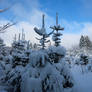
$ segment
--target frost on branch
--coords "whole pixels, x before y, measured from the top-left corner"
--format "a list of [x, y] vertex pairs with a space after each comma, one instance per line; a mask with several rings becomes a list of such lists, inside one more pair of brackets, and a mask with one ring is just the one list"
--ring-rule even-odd
[[[29, 49], [29, 41], [27, 41], [25, 40], [25, 35], [22, 33], [22, 38], [20, 39], [20, 34], [19, 34], [19, 39], [16, 41], [16, 39], [14, 41], [12, 45], [12, 50], [11, 53], [13, 57], [13, 67], [16, 67], [17, 65], [22, 65], [25, 66], [28, 62], [29, 58], [28, 58], [29, 57], [29, 52], [28, 52], [28, 49]], [[16, 38], [16, 37], [15, 37]]]
[[43, 37], [41, 39], [37, 38], [36, 39], [40, 41], [39, 47], [40, 46], [41, 46], [43, 50], [46, 46], [45, 47], [45, 43], [48, 43], [50, 41], [45, 39], [48, 38], [53, 32], [53, 31], [48, 34], [46, 32], [44, 21], [44, 16], [46, 15], [43, 15], [42, 23], [42, 27], [43, 28], [39, 29], [35, 27], [34, 29], [37, 34]]
[[58, 63], [61, 58], [64, 58], [66, 52], [65, 48], [61, 46], [55, 47], [56, 46], [52, 46], [48, 48], [48, 52], [49, 58], [51, 62]]
[[[49, 61], [48, 51], [50, 50], [38, 50], [40, 51], [35, 51], [30, 54], [29, 64], [27, 65], [25, 71], [27, 71], [23, 74], [22, 79], [22, 88], [21, 86], [22, 92], [66, 92], [64, 91], [67, 87], [68, 88], [72, 89], [73, 85], [73, 79], [68, 69], [68, 67], [66, 63], [65, 64], [65, 60], [60, 58], [59, 62], [60, 60], [60, 62], [55, 63], [51, 63], [50, 59]], [[61, 49], [62, 48], [61, 52], [57, 52], [60, 48], [56, 49], [55, 48], [55, 52], [56, 52], [60, 55], [63, 55], [64, 58], [65, 53], [65, 49], [64, 51], [62, 46]], [[68, 90], [67, 92], [69, 92]]]
[[61, 27], [58, 23], [58, 14], [56, 14], [56, 25], [54, 26], [49, 27], [55, 31], [53, 34], [52, 39], [55, 43], [55, 45], [56, 47], [60, 45], [61, 42], [60, 39], [61, 41], [60, 37], [62, 34], [58, 31], [63, 30], [65, 29]]

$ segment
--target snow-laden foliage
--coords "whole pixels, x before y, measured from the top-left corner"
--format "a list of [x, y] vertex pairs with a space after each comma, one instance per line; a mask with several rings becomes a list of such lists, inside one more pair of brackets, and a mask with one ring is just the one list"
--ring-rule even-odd
[[4, 46], [5, 46], [5, 45], [2, 39], [0, 37], [0, 48]]
[[92, 42], [88, 36], [84, 36], [82, 35], [80, 39], [79, 46], [81, 48], [83, 48], [89, 50], [89, 49], [92, 50]]
[[27, 49], [27, 43], [29, 42], [25, 41], [19, 40], [18, 41], [14, 41], [12, 44], [12, 46], [13, 50], [17, 51], [18, 50], [22, 50], [22, 51], [26, 49]]
[[21, 40], [21, 44], [20, 44], [16, 41], [17, 42], [13, 43], [12, 50], [11, 48], [9, 54], [8, 54], [3, 58], [2, 62], [0, 62], [0, 82], [0, 91], [3, 90], [7, 92], [70, 92], [72, 91], [74, 86], [74, 82], [68, 66], [64, 58], [66, 53], [66, 51], [64, 47], [59, 46], [57, 47], [53, 46], [48, 48], [49, 49], [43, 50], [37, 50], [25, 49], [23, 44]]
[[15, 68], [11, 68], [11, 70], [7, 72], [5, 72], [4, 76], [0, 77], [0, 85], [5, 88], [2, 89], [5, 90], [8, 92], [21, 92], [20, 88], [21, 90], [20, 86], [21, 88], [21, 76], [24, 69], [24, 67], [20, 66], [19, 66]]
[[81, 49], [77, 47], [78, 48], [72, 48], [71, 50], [67, 50], [67, 54], [66, 54], [65, 58], [67, 62], [70, 66], [75, 67], [76, 65], [81, 67], [82, 74], [83, 73], [92, 72], [92, 51], [90, 50], [81, 48]]
[[46, 46], [45, 47], [45, 43], [49, 43], [47, 42], [51, 41], [46, 39], [55, 31], [53, 31], [48, 34], [47, 33], [45, 28], [44, 17], [46, 15], [42, 15], [42, 27], [43, 28], [39, 29], [35, 27], [34, 30], [37, 34], [41, 36], [41, 39], [37, 38], [35, 39], [39, 40], [39, 42], [40, 44], [38, 45], [42, 47], [43, 50]]
[[36, 67], [39, 66], [37, 67], [44, 66], [45, 66], [45, 64], [48, 59], [48, 58], [47, 54], [41, 51], [34, 51], [34, 52], [30, 54], [30, 60], [31, 64], [30, 62], [31, 66], [35, 67], [36, 65]]
[[[59, 55], [63, 55], [63, 57], [59, 57], [62, 59], [58, 59], [59, 61], [57, 63], [51, 62], [50, 58], [48, 53], [49, 49], [45, 50], [33, 51], [29, 50], [24, 52], [29, 54], [29, 62], [25, 67], [21, 64], [14, 67], [13, 66], [14, 62], [15, 62], [12, 55], [6, 57], [4, 61], [0, 63], [0, 70], [1, 68], [0, 74], [2, 74], [2, 76], [0, 76], [0, 86], [2, 86], [2, 88], [0, 90], [5, 90], [7, 92], [71, 92], [73, 90], [74, 82], [68, 66], [65, 62], [67, 62], [64, 59], [65, 51], [63, 47], [59, 47], [57, 48], [53, 47], [54, 49], [52, 49], [54, 54], [56, 51]], [[59, 49], [60, 49], [61, 49], [62, 53], [57, 51], [59, 51]], [[6, 62], [7, 60], [7, 64]], [[21, 61], [22, 63], [22, 60]]]
[[58, 22], [58, 14], [56, 12], [56, 25], [49, 27], [54, 30], [53, 37], [52, 35], [52, 39], [54, 42], [56, 47], [60, 45], [61, 41], [61, 40], [60, 36], [63, 35], [59, 32], [65, 29], [59, 25]]
[[[70, 74], [69, 69], [62, 56], [60, 60], [59, 58], [59, 62], [55, 63], [52, 63], [49, 58], [51, 58], [47, 55], [49, 54], [47, 52], [50, 50], [38, 50], [40, 51], [35, 51], [30, 54], [30, 62], [26, 67], [25, 72], [22, 77], [22, 86], [21, 88], [22, 92], [65, 92], [64, 90], [68, 88], [70, 88], [72, 91], [72, 88], [74, 84], [74, 83], [71, 73]], [[59, 48], [61, 47], [57, 48], [56, 47], [55, 52], [53, 48], [52, 50], [56, 53], [56, 51], [59, 55], [63, 55], [64, 57], [65, 53], [65, 50], [63, 50], [63, 47]], [[59, 49], [61, 49], [61, 52], [58, 52]], [[69, 91], [70, 90], [66, 91], [69, 92]]]
[[19, 41], [14, 41], [12, 45], [12, 47], [11, 54], [13, 58], [12, 62], [13, 60], [13, 67], [16, 67], [18, 65], [23, 65], [24, 66], [28, 63], [29, 59], [28, 57], [29, 57], [30, 52], [28, 52], [29, 48], [29, 41], [23, 40], [17, 40]]
[[59, 46], [61, 42], [61, 39], [60, 36], [63, 35], [59, 32], [55, 32], [57, 33], [53, 33], [52, 40], [55, 42], [55, 46]]
[[2, 39], [0, 37], [0, 59], [1, 61], [6, 53], [5, 52], [5, 45]]
[[49, 58], [51, 62], [58, 63], [59, 59], [63, 58], [65, 56], [66, 52], [65, 48], [61, 46], [55, 47], [56, 46], [52, 46], [48, 48], [48, 52]]

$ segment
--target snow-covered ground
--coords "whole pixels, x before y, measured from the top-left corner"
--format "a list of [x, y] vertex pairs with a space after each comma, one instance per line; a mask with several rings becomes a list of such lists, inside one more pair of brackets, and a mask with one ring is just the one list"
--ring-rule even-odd
[[[92, 92], [92, 69], [92, 52], [91, 54], [86, 52], [84, 52], [78, 49], [75, 51], [74, 49], [70, 51], [67, 51], [67, 54], [65, 48], [61, 46], [55, 47], [56, 46], [52, 46], [46, 49], [39, 49], [37, 50], [29, 49], [29, 47], [25, 46], [24, 42], [19, 40], [17, 43], [16, 41], [12, 44], [12, 48], [8, 52], [3, 46], [4, 50], [0, 49], [2, 50], [0, 56], [0, 92]], [[86, 67], [81, 67], [81, 66], [85, 66]], [[82, 70], [84, 70], [84, 74], [83, 72]]]
[[77, 92], [92, 92], [92, 72], [84, 73], [81, 72], [81, 70], [80, 66], [73, 66], [75, 67], [71, 68], [71, 71], [73, 75], [74, 79], [76, 83], [77, 84], [75, 84], [77, 88]]

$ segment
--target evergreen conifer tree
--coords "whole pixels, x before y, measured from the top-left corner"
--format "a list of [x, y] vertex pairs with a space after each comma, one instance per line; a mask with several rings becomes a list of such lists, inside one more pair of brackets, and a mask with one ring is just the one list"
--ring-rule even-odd
[[39, 29], [35, 27], [34, 29], [36, 33], [42, 37], [41, 39], [37, 38], [36, 39], [40, 41], [39, 47], [40, 46], [41, 46], [43, 50], [46, 46], [45, 47], [45, 43], [48, 43], [50, 41], [45, 38], [48, 38], [53, 32], [53, 31], [48, 34], [46, 32], [44, 20], [44, 16], [45, 16], [43, 13], [42, 18], [42, 27], [43, 28]]
[[60, 37], [62, 34], [58, 31], [63, 30], [65, 29], [61, 27], [58, 23], [58, 14], [56, 12], [56, 25], [52, 27], [49, 27], [55, 31], [53, 34], [52, 40], [56, 43], [55, 44], [56, 47], [60, 45], [61, 42], [60, 39], [61, 41]]

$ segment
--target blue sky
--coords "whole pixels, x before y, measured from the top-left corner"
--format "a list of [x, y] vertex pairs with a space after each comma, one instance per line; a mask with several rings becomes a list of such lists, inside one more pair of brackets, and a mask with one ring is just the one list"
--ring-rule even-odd
[[75, 21], [75, 20], [79, 22], [88, 21], [92, 21], [92, 11], [91, 13], [92, 7], [92, 0], [42, 0], [40, 1], [44, 9], [46, 9], [49, 14], [54, 15], [56, 11], [59, 12], [60, 16], [61, 16], [67, 20], [71, 21]]
[[[0, 2], [0, 8], [2, 8], [13, 5], [13, 7], [17, 4], [21, 4], [27, 12], [31, 11], [33, 6], [39, 9], [44, 12], [45, 12], [49, 15], [53, 17], [55, 17], [55, 13], [58, 12], [60, 16], [64, 19], [68, 20], [69, 21], [85, 22], [92, 22], [92, 11], [91, 13], [92, 7], [92, 0], [0, 0], [1, 4]], [[8, 20], [10, 16], [12, 17], [15, 15], [11, 12], [13, 11], [8, 11], [4, 13], [0, 15], [0, 16], [7, 17], [8, 17]]]
[[[59, 16], [59, 24], [61, 24], [65, 29], [63, 33], [64, 34], [62, 38], [62, 43], [66, 44], [67, 45], [71, 39], [71, 45], [74, 45], [76, 41], [78, 44], [78, 41], [80, 37], [81, 34], [89, 35], [92, 40], [92, 35], [91, 37], [92, 31], [91, 33], [92, 27], [92, 0], [0, 0], [0, 9], [2, 9], [8, 7], [12, 7], [7, 11], [5, 12], [0, 14], [0, 17], [1, 23], [7, 21], [17, 21], [18, 23], [17, 25], [7, 30], [21, 30], [23, 27], [25, 31], [26, 30], [29, 30], [28, 33], [26, 31], [27, 37], [31, 38], [28, 35], [28, 34], [34, 35], [33, 34], [35, 33], [30, 33], [31, 32], [30, 29], [33, 32], [34, 25], [40, 27], [41, 25], [41, 17], [43, 13], [47, 16], [45, 17], [46, 23], [46, 27], [48, 32], [50, 31], [49, 26], [55, 24], [55, 20], [56, 12], [58, 12]], [[18, 33], [17, 31], [11, 32], [9, 31], [9, 33], [1, 34], [3, 36], [4, 34], [5, 38], [10, 34], [10, 33], [14, 35], [13, 33]], [[8, 40], [6, 42], [10, 39], [8, 38], [4, 40]]]

